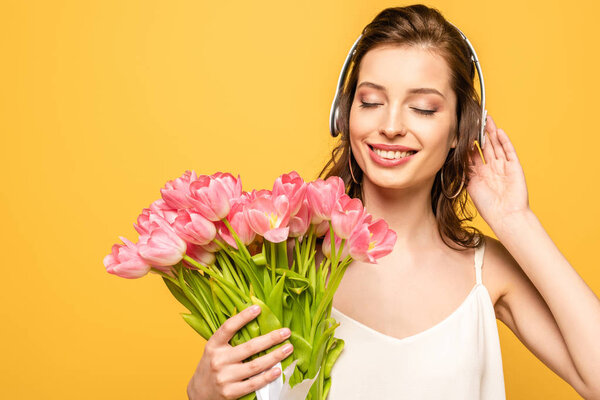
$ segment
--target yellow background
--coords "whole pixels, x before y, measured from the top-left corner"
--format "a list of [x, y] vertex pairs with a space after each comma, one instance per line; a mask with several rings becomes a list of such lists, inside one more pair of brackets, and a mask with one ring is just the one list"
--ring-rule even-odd
[[[246, 2], [148, 1], [2, 1], [0, 7], [0, 100], [1, 242], [3, 282], [0, 292], [0, 397], [6, 399], [184, 399], [187, 383], [203, 353], [204, 342], [178, 315], [186, 310], [176, 302], [157, 275], [130, 281], [107, 274], [101, 261], [121, 235], [137, 239], [132, 225], [141, 209], [159, 197], [162, 185], [190, 168], [207, 175], [221, 170], [241, 175], [245, 190], [269, 187], [279, 174], [296, 169], [306, 180], [314, 180], [335, 142], [328, 134], [329, 109], [344, 57], [361, 30], [382, 8], [410, 4], [381, 1]], [[597, 256], [599, 231], [598, 186], [598, 62], [597, 3], [580, 1], [510, 1], [439, 1], [430, 3], [463, 31], [477, 50], [485, 77], [488, 112], [512, 139], [526, 174], [532, 208], [564, 255], [595, 292], [600, 294], [600, 275]], [[575, 391], [533, 356], [500, 321], [500, 333], [508, 399], [579, 399]], [[480, 216], [476, 226], [492, 234]]]

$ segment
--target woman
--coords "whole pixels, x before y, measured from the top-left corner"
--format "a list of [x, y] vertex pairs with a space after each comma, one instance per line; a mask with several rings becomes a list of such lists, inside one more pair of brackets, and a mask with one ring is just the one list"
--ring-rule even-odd
[[[523, 171], [507, 134], [488, 116], [483, 159], [473, 141], [477, 137], [479, 105], [473, 83], [475, 70], [468, 47], [457, 30], [434, 9], [421, 5], [384, 9], [364, 30], [353, 59], [354, 65], [340, 99], [341, 141], [320, 176], [342, 176], [352, 197], [360, 197], [374, 218], [383, 217], [398, 235], [394, 251], [374, 265], [354, 261], [347, 270], [333, 300], [332, 316], [342, 323], [334, 335], [345, 340], [345, 347], [332, 369], [332, 383], [328, 399], [404, 398], [423, 399], [505, 399], [505, 393], [496, 317], [506, 324], [528, 349], [586, 399], [600, 398], [600, 301], [560, 253], [528, 205], [528, 197]], [[464, 214], [467, 194], [499, 240], [483, 235], [478, 229], [461, 225], [473, 217]], [[405, 146], [396, 150], [417, 150], [416, 154], [384, 151], [391, 146]]]
[[[333, 300], [332, 314], [341, 324], [334, 334], [346, 344], [331, 372], [332, 382], [328, 399], [505, 399], [496, 317], [506, 324], [537, 357], [587, 399], [600, 398], [600, 347], [595, 340], [600, 337], [600, 301], [557, 249], [530, 208], [523, 171], [508, 136], [488, 116], [482, 160], [473, 142], [478, 133], [480, 105], [473, 84], [475, 72], [468, 48], [457, 30], [436, 10], [420, 5], [385, 9], [364, 29], [340, 104], [341, 142], [321, 172], [321, 177], [340, 176], [345, 182], [349, 196], [361, 198], [373, 218], [383, 217], [398, 236], [394, 250], [375, 265], [355, 261], [348, 268]], [[240, 361], [289, 338], [289, 329], [274, 331], [234, 347], [227, 344], [236, 331], [258, 315], [249, 308], [229, 318], [207, 342], [202, 358], [187, 388], [190, 399], [236, 399], [277, 379], [280, 371], [272, 367], [290, 354], [281, 348], [246, 364]], [[473, 218], [466, 213], [467, 194], [499, 240], [484, 235], [475, 228], [462, 226]], [[371, 149], [388, 146], [403, 146], [418, 151], [400, 162], [381, 159], [402, 156]]]

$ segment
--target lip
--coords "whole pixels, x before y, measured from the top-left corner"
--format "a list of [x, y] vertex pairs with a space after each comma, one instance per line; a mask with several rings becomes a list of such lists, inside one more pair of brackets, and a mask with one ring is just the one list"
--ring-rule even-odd
[[418, 151], [417, 149], [411, 148], [405, 146], [399, 145], [380, 144], [374, 143], [367, 143], [368, 145], [373, 147], [376, 148], [387, 151]]
[[406, 157], [401, 158], [397, 160], [391, 160], [383, 158], [378, 155], [373, 151], [369, 145], [367, 145], [370, 157], [377, 164], [382, 166], [389, 167], [395, 166], [406, 163], [415, 156], [418, 152]]

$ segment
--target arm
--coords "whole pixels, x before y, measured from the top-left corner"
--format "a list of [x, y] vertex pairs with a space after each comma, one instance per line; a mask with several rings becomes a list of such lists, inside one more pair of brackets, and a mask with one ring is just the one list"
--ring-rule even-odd
[[504, 246], [498, 246], [498, 269], [504, 272], [504, 293], [499, 301], [497, 315], [537, 357], [588, 399], [600, 399], [600, 315], [600, 301], [559, 251], [530, 208], [524, 174], [515, 150], [506, 132], [498, 128], [489, 114], [486, 123], [488, 138], [483, 149], [483, 159], [473, 148], [469, 156], [469, 164], [472, 175], [466, 188], [477, 209]]
[[600, 336], [600, 301], [565, 259], [553, 243], [532, 212], [515, 219], [496, 233], [501, 242], [488, 240], [491, 253], [504, 286], [503, 294], [496, 304], [496, 315], [537, 358], [568, 383], [585, 399], [600, 399], [597, 376], [600, 376], [600, 346], [597, 340]]

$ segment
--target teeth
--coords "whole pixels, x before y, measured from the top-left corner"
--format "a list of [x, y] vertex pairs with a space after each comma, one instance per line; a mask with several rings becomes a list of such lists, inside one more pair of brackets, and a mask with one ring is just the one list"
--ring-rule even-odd
[[378, 155], [383, 158], [390, 159], [399, 159], [405, 157], [414, 153], [415, 152], [409, 151], [410, 152], [390, 151], [383, 151], [379, 149], [373, 148], [374, 152]]

